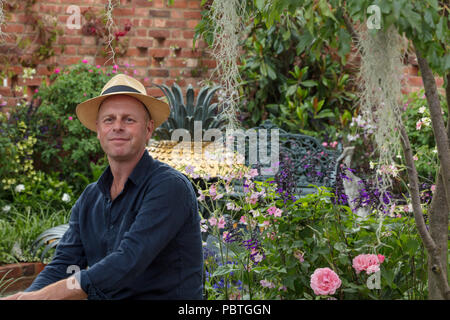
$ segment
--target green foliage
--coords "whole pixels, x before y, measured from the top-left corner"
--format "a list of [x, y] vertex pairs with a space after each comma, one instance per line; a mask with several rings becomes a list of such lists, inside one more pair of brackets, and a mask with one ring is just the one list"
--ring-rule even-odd
[[[47, 229], [68, 222], [70, 214], [70, 209], [57, 209], [51, 204], [41, 201], [34, 203], [33, 207], [27, 207], [17, 206], [13, 204], [7, 204], [0, 202], [0, 264], [39, 261], [38, 255], [32, 254], [32, 245], [37, 236]], [[41, 249], [38, 254], [42, 251]]]
[[52, 85], [43, 84], [36, 96], [41, 100], [41, 105], [31, 113], [29, 122], [33, 127], [33, 132], [38, 139], [35, 148], [35, 161], [37, 168], [46, 172], [58, 172], [69, 184], [74, 186], [78, 195], [85, 187], [84, 181], [78, 178], [77, 173], [92, 178], [90, 163], [106, 165], [106, 160], [95, 133], [84, 127], [76, 117], [75, 110], [77, 104], [98, 95], [105, 84], [112, 76], [111, 70], [104, 71], [83, 62], [60, 71], [58, 74], [52, 75]]
[[[411, 143], [413, 154], [416, 159], [415, 164], [419, 175], [422, 179], [426, 179], [429, 183], [434, 184], [437, 171], [439, 167], [439, 160], [431, 123], [429, 110], [424, 92], [424, 89], [420, 91], [411, 93], [409, 96], [405, 96], [403, 118], [406, 129]], [[441, 103], [444, 122], [447, 123], [448, 115], [448, 109], [446, 105], [446, 100], [444, 96], [440, 95], [440, 99]]]
[[[390, 214], [379, 216], [374, 212], [365, 218], [357, 216], [349, 207], [335, 204], [330, 199], [334, 195], [325, 188], [316, 186], [317, 192], [285, 201], [279, 198], [276, 186], [268, 181], [264, 182], [253, 181], [245, 171], [241, 175], [232, 173], [202, 187], [198, 185], [203, 205], [209, 200], [219, 199], [208, 206], [209, 220], [201, 219], [202, 230], [209, 233], [205, 247], [205, 288], [208, 299], [317, 299], [330, 297], [315, 295], [310, 285], [311, 276], [316, 269], [328, 267], [335, 271], [343, 283], [333, 297], [341, 299], [426, 299], [427, 293], [426, 280], [427, 259], [419, 236], [416, 231], [413, 217], [404, 215], [401, 207], [394, 208]], [[353, 260], [358, 254], [382, 254], [386, 259], [380, 266], [380, 289], [368, 288], [369, 275], [364, 272], [357, 273], [353, 267]], [[248, 187], [243, 196], [230, 196], [229, 192], [233, 187], [232, 177], [242, 177]]]
[[[351, 40], [347, 31], [329, 21], [318, 12], [304, 12], [304, 10], [294, 10], [290, 13], [285, 12], [275, 21], [270, 13], [280, 2], [272, 3], [257, 1], [254, 6], [248, 2], [247, 10], [252, 19], [248, 22], [244, 33], [247, 37], [242, 41], [243, 53], [241, 59], [240, 74], [243, 81], [240, 94], [243, 98], [240, 107], [241, 119], [244, 126], [252, 127], [258, 125], [267, 118], [285, 130], [293, 132], [301, 132], [312, 135], [319, 135], [318, 131], [325, 130], [334, 135], [337, 128], [346, 127], [354, 110], [354, 102], [353, 85], [350, 80], [351, 71], [344, 68], [350, 48], [349, 41], [336, 41], [335, 33], [347, 40]], [[212, 42], [212, 26], [206, 14], [197, 28], [197, 36], [201, 34], [208, 43]], [[312, 30], [307, 22], [309, 18], [315, 28], [320, 26], [320, 31]], [[317, 41], [328, 37], [331, 41]]]

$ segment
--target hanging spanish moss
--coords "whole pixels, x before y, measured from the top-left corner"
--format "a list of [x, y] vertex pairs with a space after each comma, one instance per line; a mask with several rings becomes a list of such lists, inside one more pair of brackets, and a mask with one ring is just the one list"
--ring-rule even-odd
[[5, 35], [5, 34], [2, 29], [3, 25], [5, 24], [5, 18], [3, 6], [4, 5], [3, 0], [0, 0], [0, 41], [3, 42]]
[[239, 44], [242, 38], [243, 25], [243, 16], [245, 13], [245, 1], [237, 0], [214, 0], [209, 11], [211, 21], [214, 28], [213, 33], [214, 37], [211, 54], [216, 59], [216, 67], [211, 77], [217, 76], [220, 82], [222, 89], [220, 93], [219, 102], [228, 121], [228, 128], [235, 129], [237, 126], [236, 114], [237, 104], [239, 100], [239, 93], [238, 88], [241, 81], [239, 71], [238, 64], [240, 53], [240, 48]]
[[105, 14], [104, 19], [106, 20], [105, 25], [107, 32], [107, 36], [106, 45], [109, 51], [107, 51], [109, 58], [106, 62], [112, 60], [113, 64], [116, 65], [115, 56], [115, 51], [113, 46], [113, 42], [115, 38], [114, 33], [114, 31], [116, 27], [113, 18], [112, 13], [115, 7], [120, 4], [120, 0], [108, 0], [108, 4], [106, 6]]
[[362, 24], [358, 30], [359, 36], [358, 48], [361, 54], [361, 63], [359, 77], [360, 88], [359, 93], [361, 115], [365, 121], [375, 127], [374, 140], [377, 153], [379, 157], [376, 178], [381, 205], [389, 203], [389, 194], [387, 190], [392, 188], [392, 177], [397, 175], [394, 158], [401, 152], [401, 140], [399, 129], [401, 121], [401, 112], [400, 105], [402, 97], [401, 88], [401, 76], [403, 72], [403, 63], [405, 40], [392, 25], [388, 30], [379, 29], [373, 33]]

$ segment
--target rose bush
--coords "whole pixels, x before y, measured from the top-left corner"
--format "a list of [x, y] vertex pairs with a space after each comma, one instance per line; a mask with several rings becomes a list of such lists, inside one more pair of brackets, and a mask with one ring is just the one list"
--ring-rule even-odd
[[[375, 210], [367, 217], [359, 217], [347, 206], [333, 201], [335, 195], [324, 187], [316, 187], [316, 193], [301, 195], [289, 194], [273, 180], [262, 182], [253, 180], [248, 171], [236, 169], [236, 171], [222, 176], [217, 180], [209, 180], [203, 187], [197, 183], [199, 200], [207, 209], [209, 216], [201, 220], [201, 228], [205, 236], [204, 248], [205, 262], [205, 294], [208, 299], [317, 299], [333, 297], [339, 299], [388, 299], [425, 298], [427, 293], [426, 282], [426, 258], [412, 218], [407, 215], [380, 213]], [[369, 277], [380, 275], [380, 289], [372, 288], [368, 285]], [[239, 181], [244, 187], [242, 194], [233, 193], [234, 183]], [[202, 172], [192, 168], [191, 174], [197, 178], [202, 176]], [[325, 268], [332, 270], [336, 275], [322, 271], [316, 271]], [[403, 208], [394, 207], [395, 213]], [[281, 167], [285, 170], [290, 167]]]

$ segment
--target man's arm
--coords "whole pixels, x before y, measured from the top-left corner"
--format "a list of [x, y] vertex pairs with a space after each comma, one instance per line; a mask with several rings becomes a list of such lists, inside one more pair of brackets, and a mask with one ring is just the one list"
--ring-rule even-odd
[[49, 285], [39, 290], [30, 292], [20, 292], [5, 298], [0, 299], [1, 300], [82, 300], [87, 298], [87, 294], [82, 290], [76, 278], [72, 276]]

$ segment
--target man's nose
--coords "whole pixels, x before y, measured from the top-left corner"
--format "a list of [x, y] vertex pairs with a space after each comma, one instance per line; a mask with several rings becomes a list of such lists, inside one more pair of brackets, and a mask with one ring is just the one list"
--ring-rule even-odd
[[119, 131], [123, 130], [123, 124], [121, 120], [122, 119], [116, 119], [114, 122], [112, 127], [113, 131]]

